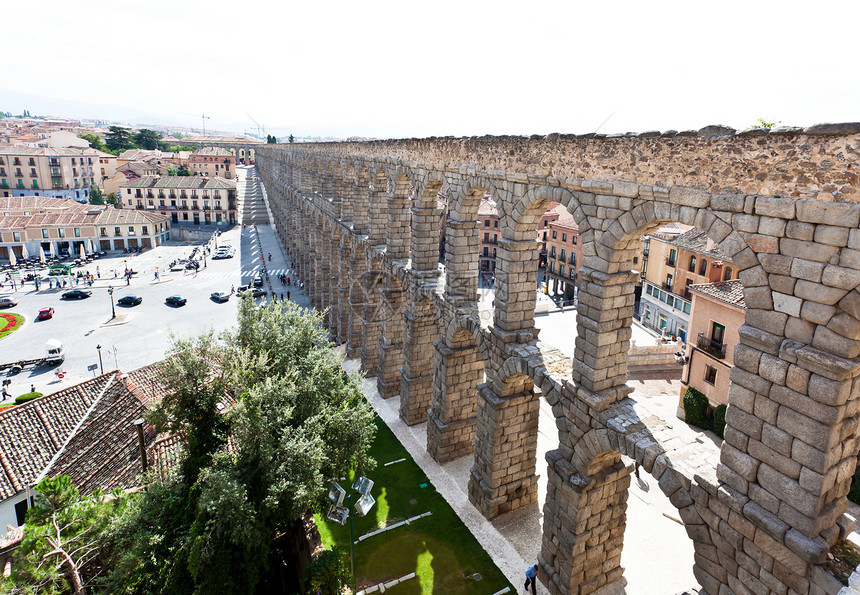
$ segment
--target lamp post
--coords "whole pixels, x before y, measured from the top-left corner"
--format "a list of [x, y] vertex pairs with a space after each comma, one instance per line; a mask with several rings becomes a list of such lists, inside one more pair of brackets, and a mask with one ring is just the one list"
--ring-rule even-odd
[[112, 316], [111, 320], [115, 319], [116, 316], [115, 311], [115, 306], [113, 301], [112, 296], [114, 292], [114, 288], [111, 286], [108, 288], [108, 292], [112, 308]]
[[[330, 486], [328, 493], [328, 498], [332, 504], [326, 518], [343, 526], [349, 519], [350, 531], [350, 553], [351, 557], [352, 589], [353, 594], [357, 593], [356, 585], [357, 581], [355, 567], [354, 542], [355, 542], [353, 520], [355, 513], [363, 517], [370, 511], [375, 504], [375, 500], [370, 493], [374, 484], [373, 480], [360, 475], [353, 483], [351, 487], [354, 492], [347, 495], [345, 490], [334, 480], [329, 482]], [[350, 512], [349, 507], [344, 505], [344, 501], [352, 499], [357, 494], [361, 496], [354, 506], [354, 511]]]
[[102, 374], [104, 374], [102, 357], [101, 350], [101, 346], [100, 344], [96, 346], [99, 358], [100, 372]]

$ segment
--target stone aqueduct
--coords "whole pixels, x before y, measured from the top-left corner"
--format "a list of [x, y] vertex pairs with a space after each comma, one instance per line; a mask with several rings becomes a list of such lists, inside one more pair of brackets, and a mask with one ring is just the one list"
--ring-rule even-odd
[[[536, 501], [538, 408], [541, 395], [552, 405], [559, 433], [559, 446], [547, 455], [548, 485], [539, 576], [554, 594], [608, 591], [622, 583], [621, 554], [632, 459], [659, 480], [659, 486], [677, 508], [695, 548], [695, 574], [706, 594], [819, 593], [815, 577], [831, 546], [851, 529], [845, 498], [859, 453], [860, 285], [860, 124], [737, 133], [719, 126], [686, 133], [599, 136], [497, 137], [256, 146], [257, 165], [270, 201], [275, 225], [316, 307], [328, 310], [330, 332], [377, 382], [383, 397], [401, 396], [400, 415], [409, 425], [428, 420], [428, 451], [438, 462], [473, 455], [468, 498], [488, 519]], [[642, 236], [671, 220], [697, 226], [707, 233], [740, 269], [748, 308], [736, 356], [720, 462], [673, 460], [674, 449], [638, 419], [630, 403], [626, 372], [634, 298], [632, 263]], [[536, 223], [551, 200], [564, 204], [580, 226], [584, 255], [573, 360], [540, 341], [533, 319], [537, 268]], [[478, 204], [486, 192], [496, 200], [501, 222], [493, 320], [481, 321], [477, 307]], [[439, 267], [440, 191], [447, 201], [445, 267]]]

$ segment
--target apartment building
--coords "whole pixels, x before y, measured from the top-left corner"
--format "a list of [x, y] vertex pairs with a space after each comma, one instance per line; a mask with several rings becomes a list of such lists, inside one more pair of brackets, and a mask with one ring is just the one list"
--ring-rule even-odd
[[154, 247], [169, 239], [170, 227], [170, 218], [157, 213], [119, 210], [107, 205], [82, 205], [73, 201], [31, 196], [30, 197], [0, 198], [0, 211], [4, 216], [0, 218], [0, 261], [9, 261], [12, 253], [18, 259], [39, 255], [40, 249], [47, 253], [57, 254], [63, 250], [78, 254], [82, 245], [87, 252], [97, 249], [106, 251], [140, 247]]
[[577, 224], [565, 209], [562, 217], [554, 221], [547, 221], [547, 228], [541, 231], [541, 239], [547, 247], [546, 262], [546, 278], [548, 293], [555, 295], [561, 294], [567, 303], [575, 298], [575, 289], [578, 278], [578, 272], [582, 265], [582, 247]]
[[230, 152], [224, 149], [216, 147], [207, 147], [191, 153], [188, 158], [188, 168], [194, 176], [215, 177], [220, 177], [230, 179], [234, 179], [236, 175], [235, 166], [236, 161], [234, 155]]
[[221, 177], [157, 176], [148, 176], [132, 180], [121, 186], [119, 198], [123, 209], [131, 209], [155, 211], [169, 217], [174, 224], [214, 225], [235, 224], [237, 220], [237, 198], [235, 182]]
[[737, 279], [737, 269], [701, 229], [693, 227], [671, 239], [667, 235], [653, 234], [646, 239], [647, 264], [641, 298], [641, 324], [663, 334], [677, 337], [686, 342], [688, 336], [692, 306], [691, 286]]
[[33, 195], [60, 198], [69, 198], [83, 202], [88, 201], [89, 189], [100, 181], [99, 151], [89, 148], [39, 148], [12, 146], [0, 148], [0, 196], [4, 197]]
[[746, 309], [741, 280], [691, 285], [692, 309], [690, 324], [690, 339], [687, 343], [685, 368], [681, 379], [686, 378], [685, 384], [698, 390], [706, 396], [712, 406], [727, 404], [734, 350], [739, 341], [738, 329], [744, 323]]

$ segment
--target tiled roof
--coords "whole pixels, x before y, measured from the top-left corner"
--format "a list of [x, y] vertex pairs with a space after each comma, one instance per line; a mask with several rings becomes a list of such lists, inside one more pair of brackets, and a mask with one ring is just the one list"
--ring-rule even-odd
[[0, 211], [25, 210], [52, 209], [62, 209], [66, 210], [85, 209], [86, 206], [69, 199], [62, 199], [38, 196], [21, 196], [17, 197], [0, 197]]
[[729, 281], [705, 284], [691, 285], [690, 289], [704, 295], [741, 308], [746, 308], [743, 291], [743, 286], [740, 280]]
[[728, 261], [728, 257], [721, 252], [715, 244], [706, 234], [703, 230], [695, 227], [680, 235], [669, 243], [673, 246]]
[[549, 228], [563, 228], [575, 231], [579, 230], [578, 226], [576, 222], [573, 217], [569, 217], [565, 218], [560, 218], [554, 221], [549, 222]]
[[115, 371], [4, 411], [0, 415], [0, 500], [5, 500], [32, 485], [66, 441], [96, 400], [115, 379]]
[[109, 206], [79, 205], [80, 208], [71, 208], [65, 211], [58, 212], [38, 213], [27, 216], [23, 215], [19, 216], [0, 217], [0, 230], [18, 230], [41, 227], [96, 226], [104, 226], [122, 224], [138, 224], [159, 223], [169, 221], [170, 216], [153, 211], [122, 209], [116, 209]]
[[232, 156], [233, 154], [225, 149], [218, 147], [204, 147], [192, 153], [191, 156]]
[[479, 205], [478, 212], [478, 216], [498, 216], [498, 211], [496, 207], [491, 204], [490, 200], [485, 197], [481, 201]]
[[40, 147], [36, 148], [26, 147], [14, 146], [12, 147], [0, 147], [0, 155], [21, 156], [66, 156], [75, 157], [84, 155], [99, 156], [100, 152], [91, 148], [73, 148], [51, 147]]
[[235, 190], [236, 186], [234, 181], [218, 177], [194, 176], [146, 176], [139, 179], [130, 181], [122, 186], [124, 188], [166, 188], [189, 189], [222, 189]]

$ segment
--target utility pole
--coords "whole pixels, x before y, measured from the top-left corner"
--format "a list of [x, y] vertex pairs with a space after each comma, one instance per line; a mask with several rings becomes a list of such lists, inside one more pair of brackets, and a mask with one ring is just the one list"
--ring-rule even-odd
[[203, 128], [203, 136], [205, 136], [205, 121], [206, 119], [210, 119], [211, 118], [207, 116], [206, 117], [204, 113], [202, 116]]

